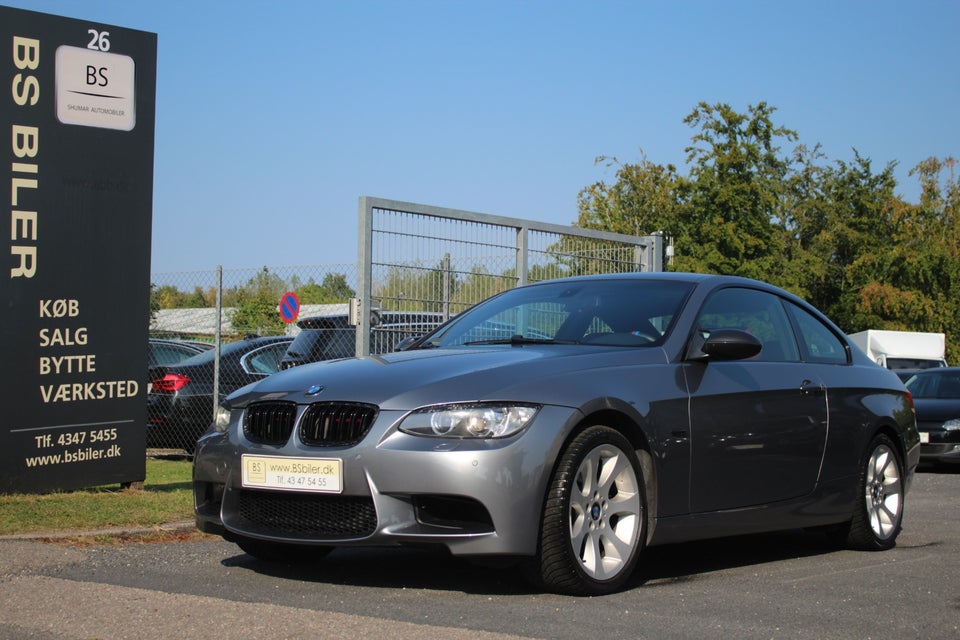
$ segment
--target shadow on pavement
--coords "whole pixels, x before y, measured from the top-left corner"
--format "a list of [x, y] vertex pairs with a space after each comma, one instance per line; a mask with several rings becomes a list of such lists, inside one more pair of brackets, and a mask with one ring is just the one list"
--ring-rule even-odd
[[[518, 568], [493, 561], [489, 565], [451, 556], [443, 549], [381, 548], [356, 548], [342, 547], [320, 560], [295, 564], [262, 561], [242, 552], [224, 559], [221, 564], [279, 578], [331, 584], [396, 589], [454, 590], [468, 593], [509, 595], [539, 593], [522, 578]], [[653, 587], [657, 584], [696, 580], [703, 574], [732, 568], [836, 552], [836, 548], [827, 543], [825, 536], [813, 532], [790, 531], [646, 548], [634, 574], [626, 588]]]

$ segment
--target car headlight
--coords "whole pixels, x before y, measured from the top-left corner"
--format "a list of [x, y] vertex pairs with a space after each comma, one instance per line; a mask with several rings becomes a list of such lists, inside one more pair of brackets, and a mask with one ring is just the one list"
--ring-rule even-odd
[[516, 434], [529, 424], [539, 409], [539, 405], [506, 404], [500, 403], [476, 403], [433, 406], [416, 410], [405, 417], [398, 426], [401, 431], [413, 435], [450, 438], [501, 438]]
[[219, 405], [215, 414], [214, 427], [218, 433], [225, 433], [230, 422], [231, 412], [230, 410], [222, 405]]
[[960, 418], [954, 418], [943, 423], [943, 429], [949, 431], [960, 430]]

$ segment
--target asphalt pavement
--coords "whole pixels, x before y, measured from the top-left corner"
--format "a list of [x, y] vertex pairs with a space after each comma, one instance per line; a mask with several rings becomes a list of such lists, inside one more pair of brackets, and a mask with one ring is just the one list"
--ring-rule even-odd
[[[585, 637], [656, 638], [786, 638], [856, 640], [879, 638], [957, 640], [960, 636], [960, 474], [956, 471], [921, 472], [907, 497], [905, 525], [895, 550], [871, 553], [831, 549], [817, 535], [795, 531], [650, 548], [624, 592], [597, 598], [574, 598], [534, 592], [511, 570], [477, 566], [435, 551], [400, 549], [338, 549], [317, 565], [272, 565], [251, 558], [230, 543], [208, 536], [184, 536], [177, 543], [75, 544], [76, 531], [0, 538], [0, 639], [38, 638], [45, 640], [188, 638], [441, 638], [541, 638], [581, 640]], [[168, 532], [192, 532], [192, 523], [170, 523]]]

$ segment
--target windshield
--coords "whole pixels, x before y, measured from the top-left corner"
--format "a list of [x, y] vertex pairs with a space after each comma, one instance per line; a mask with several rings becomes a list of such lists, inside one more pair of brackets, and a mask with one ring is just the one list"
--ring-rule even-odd
[[888, 357], [886, 360], [886, 366], [890, 369], [923, 369], [944, 367], [945, 363], [940, 360], [934, 360], [922, 358]]
[[960, 399], [960, 369], [952, 369], [926, 373], [921, 373], [913, 376], [906, 383], [906, 387], [911, 393], [915, 399]]
[[693, 286], [686, 283], [651, 280], [597, 280], [551, 282], [510, 290], [476, 306], [461, 315], [425, 341], [420, 348], [451, 347], [496, 344], [561, 343], [570, 344], [598, 344], [614, 346], [649, 346], [661, 343]]

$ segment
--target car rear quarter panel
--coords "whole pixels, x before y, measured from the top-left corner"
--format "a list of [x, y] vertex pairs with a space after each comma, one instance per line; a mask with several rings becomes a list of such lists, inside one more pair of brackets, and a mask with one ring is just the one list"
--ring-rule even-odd
[[821, 479], [824, 484], [845, 477], [855, 477], [859, 470], [859, 465], [872, 438], [879, 432], [887, 432], [900, 447], [900, 455], [905, 464], [908, 484], [919, 459], [919, 434], [914, 413], [901, 382], [893, 373], [870, 363], [849, 366], [827, 365], [814, 365], [827, 386], [830, 417], [830, 426]]

